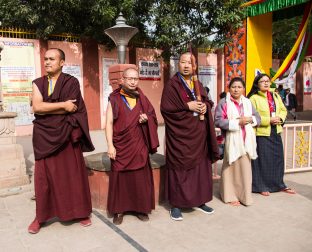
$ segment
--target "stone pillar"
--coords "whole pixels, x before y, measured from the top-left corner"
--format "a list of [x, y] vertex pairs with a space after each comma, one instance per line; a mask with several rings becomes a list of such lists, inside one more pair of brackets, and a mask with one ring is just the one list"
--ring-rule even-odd
[[30, 183], [28, 175], [26, 173], [26, 168], [23, 150], [22, 146], [20, 144], [16, 144], [15, 125], [14, 118], [18, 115], [14, 112], [0, 112], [0, 175], [0, 189], [13, 187], [25, 185]]

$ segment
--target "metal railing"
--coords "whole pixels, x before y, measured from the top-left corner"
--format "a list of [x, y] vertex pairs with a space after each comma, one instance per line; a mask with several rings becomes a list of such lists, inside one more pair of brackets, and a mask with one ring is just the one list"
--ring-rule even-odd
[[[29, 39], [38, 39], [38, 37], [35, 31], [33, 30], [26, 29], [13, 27], [1, 27], [0, 30], [0, 37], [12, 38]], [[51, 40], [61, 41], [74, 42], [80, 42], [80, 37], [75, 35], [64, 33], [62, 34], [53, 34], [49, 35], [48, 39]]]
[[[284, 167], [285, 173], [297, 172], [304, 171], [312, 171], [312, 123], [293, 123], [291, 124], [284, 124], [283, 129], [282, 138], [284, 150]], [[218, 166], [217, 162], [213, 164], [213, 175], [215, 179], [219, 178], [218, 170]], [[216, 135], [220, 134], [220, 129], [216, 128]]]
[[284, 124], [284, 130], [282, 136], [284, 147], [285, 172], [287, 173], [291, 172], [308, 171], [312, 171], [311, 152], [312, 150], [311, 145], [312, 139], [311, 137], [312, 123], [294, 123], [290, 124]]

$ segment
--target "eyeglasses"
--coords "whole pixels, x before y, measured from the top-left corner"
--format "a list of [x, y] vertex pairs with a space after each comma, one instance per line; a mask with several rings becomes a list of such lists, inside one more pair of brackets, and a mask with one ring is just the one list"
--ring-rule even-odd
[[270, 83], [272, 81], [268, 80], [262, 80], [264, 81], [259, 81], [260, 84], [265, 83]]
[[124, 79], [131, 82], [132, 81], [133, 81], [137, 82], [139, 79], [140, 78], [132, 77], [123, 77]]

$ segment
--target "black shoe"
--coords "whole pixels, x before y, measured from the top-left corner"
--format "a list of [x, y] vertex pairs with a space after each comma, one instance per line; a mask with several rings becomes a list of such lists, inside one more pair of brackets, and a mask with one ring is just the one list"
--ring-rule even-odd
[[113, 221], [114, 224], [116, 225], [120, 225], [123, 221], [123, 214], [114, 214]]
[[147, 214], [143, 213], [136, 213], [136, 217], [140, 220], [144, 222], [149, 221], [149, 218]]
[[176, 221], [180, 221], [183, 220], [183, 217], [179, 208], [171, 208], [170, 213], [171, 220], [172, 219]]
[[200, 207], [195, 207], [196, 210], [199, 210], [207, 214], [210, 214], [214, 213], [214, 209], [209, 207], [204, 204], [202, 205], [198, 206]]

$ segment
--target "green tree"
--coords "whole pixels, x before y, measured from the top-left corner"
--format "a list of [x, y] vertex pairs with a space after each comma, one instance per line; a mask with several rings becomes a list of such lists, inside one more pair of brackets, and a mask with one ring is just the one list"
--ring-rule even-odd
[[208, 36], [216, 44], [223, 45], [226, 41], [226, 39], [229, 32], [233, 32], [241, 25], [241, 21], [244, 15], [243, 10], [239, 7], [243, 1], [237, 0], [222, 0], [218, 1], [212, 0], [187, 0], [183, 1], [177, 0], [159, 0], [154, 3], [151, 12], [150, 26], [153, 28], [150, 34], [158, 47], [178, 47], [186, 43], [191, 42], [196, 46], [197, 46], [207, 41]]
[[239, 6], [244, 1], [240, 0], [150, 0], [138, 1], [140, 0], [0, 0], [0, 20], [3, 26], [11, 26], [31, 29], [35, 30], [38, 38], [48, 38], [50, 34], [69, 33], [81, 36], [90, 36], [105, 44], [112, 43], [110, 39], [103, 32], [105, 29], [114, 25], [119, 12], [122, 11], [126, 19], [128, 24], [138, 28], [140, 32], [134, 39], [133, 43], [144, 43], [168, 50], [173, 47], [178, 47], [191, 41], [196, 46], [206, 41], [208, 37], [215, 42], [224, 43], [227, 35], [229, 31], [234, 31], [241, 23], [243, 15], [243, 11]]
[[284, 60], [288, 54], [291, 50], [295, 43], [302, 16], [298, 16], [290, 19], [284, 19], [274, 22], [273, 23], [273, 36], [272, 34], [273, 46], [272, 50], [273, 52], [273, 57]]

